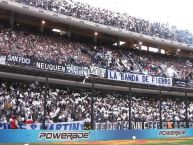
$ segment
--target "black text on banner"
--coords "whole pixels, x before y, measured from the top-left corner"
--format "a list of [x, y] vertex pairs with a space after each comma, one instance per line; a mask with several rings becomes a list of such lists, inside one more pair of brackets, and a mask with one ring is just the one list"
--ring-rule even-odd
[[130, 73], [123, 73], [110, 70], [108, 70], [108, 79], [115, 80], [125, 81], [137, 83], [147, 84], [154, 85], [168, 86], [172, 86], [172, 78], [156, 77], [151, 76], [147, 75], [138, 74]]

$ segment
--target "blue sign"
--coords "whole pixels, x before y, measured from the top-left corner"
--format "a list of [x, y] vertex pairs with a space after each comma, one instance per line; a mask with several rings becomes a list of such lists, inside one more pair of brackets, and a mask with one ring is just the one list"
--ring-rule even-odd
[[132, 139], [133, 135], [134, 136], [138, 139], [154, 139], [169, 138], [173, 138], [188, 137], [193, 136], [193, 128], [188, 128], [190, 129], [166, 129], [138, 130], [96, 130], [68, 131], [61, 131], [41, 130], [0, 130], [0, 142], [3, 143], [19, 142], [22, 143], [49, 142], [65, 142], [74, 141], [78, 142], [85, 141], [97, 141], [118, 140], [127, 140]]

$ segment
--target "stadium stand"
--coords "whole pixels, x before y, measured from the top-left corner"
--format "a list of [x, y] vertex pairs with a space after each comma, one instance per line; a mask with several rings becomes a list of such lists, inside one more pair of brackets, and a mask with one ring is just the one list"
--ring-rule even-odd
[[[0, 121], [5, 123], [9, 122], [9, 118], [13, 115], [17, 116], [20, 123], [24, 123], [28, 120], [31, 119], [33, 123], [38, 123], [43, 122], [43, 98], [45, 91], [44, 92], [45, 85], [37, 82], [25, 83], [27, 82], [18, 82], [13, 80], [11, 81], [1, 81], [0, 92]], [[90, 122], [91, 120], [90, 107], [91, 95], [91, 91], [84, 89], [78, 89], [66, 87], [58, 87], [50, 86], [48, 90], [47, 103], [47, 107], [46, 122], [52, 123], [57, 122], [83, 121]], [[94, 104], [94, 114], [96, 122], [105, 122], [128, 121], [129, 119], [129, 102], [128, 95], [124, 94], [111, 92], [95, 91]], [[132, 98], [131, 115], [132, 121], [137, 122], [159, 121], [159, 100], [154, 96], [149, 96], [145, 97], [141, 96], [133, 96]], [[185, 104], [183, 99], [178, 97], [169, 97], [165, 96], [162, 105], [162, 120], [165, 121], [171, 120], [176, 121], [185, 121]], [[193, 121], [193, 103], [190, 99], [188, 106], [188, 121]]]
[[[52, 33], [47, 31], [41, 32], [37, 31], [26, 25], [15, 25], [11, 27], [3, 21], [0, 22], [0, 56], [6, 56], [11, 55], [25, 57], [35, 62], [39, 61], [54, 64], [60, 64], [91, 67], [92, 66], [100, 67], [107, 71], [110, 70], [117, 71], [121, 73], [143, 74], [144, 75], [167, 78], [168, 77], [173, 79], [173, 86], [193, 88], [192, 82], [193, 78], [192, 61], [190, 58], [180, 57], [177, 55], [169, 55], [138, 50], [130, 48], [125, 48], [107, 45], [96, 45], [92, 42], [87, 41], [82, 38], [80, 39]], [[193, 101], [190, 97], [187, 104], [187, 98], [181, 97], [162, 95], [160, 90], [160, 97], [153, 94], [132, 94], [129, 102], [129, 93], [94, 90], [93, 104], [94, 114], [94, 123], [100, 123], [126, 121], [139, 122], [166, 122], [170, 120], [177, 122], [193, 122]], [[96, 8], [86, 4], [69, 0], [12, 0], [12, 1], [35, 7], [41, 8], [74, 17], [106, 25], [139, 33], [189, 44], [193, 44], [193, 35], [188, 31], [184, 30], [180, 30], [173, 26], [172, 30], [166, 24], [154, 23], [141, 19], [133, 17], [128, 15], [110, 11], [105, 9]], [[11, 116], [15, 115], [20, 123], [44, 123], [44, 99], [46, 87], [44, 83], [36, 81], [36, 82], [0, 79], [0, 122], [8, 123]], [[46, 110], [46, 122], [50, 123], [78, 121], [84, 121], [90, 125], [92, 118], [91, 114], [92, 92], [90, 89], [51, 85], [49, 83]], [[6, 64], [12, 68], [20, 65], [13, 61]], [[28, 65], [22, 65], [29, 70], [35, 67]], [[89, 77], [85, 75], [82, 84]], [[100, 77], [106, 81], [106, 77]], [[143, 84], [134, 84], [137, 85], [145, 85]]]
[[44, 9], [70, 16], [102, 24], [110, 26], [135, 32], [140, 33], [147, 35], [154, 36], [161, 38], [170, 40], [189, 44], [193, 44], [193, 34], [187, 30], [181, 30], [179, 29], [174, 26], [169, 27], [168, 24], [164, 24], [157, 22], [151, 22], [147, 20], [142, 19], [131, 16], [125, 13], [124, 14], [117, 12], [115, 12], [105, 9], [94, 7], [88, 4], [79, 2], [76, 2], [72, 0], [58, 0], [54, 1], [50, 0], [11, 0], [13, 1], [27, 5]]
[[154, 53], [147, 52], [129, 49], [124, 49], [120, 50], [115, 47], [101, 46], [95, 48], [95, 45], [83, 42], [69, 38], [68, 37], [45, 33], [43, 34], [35, 31], [31, 31], [29, 27], [17, 27], [12, 30], [9, 28], [5, 28], [2, 24], [0, 32], [0, 39], [1, 55], [5, 54], [8, 55], [8, 54], [22, 56], [26, 56], [33, 59], [38, 60], [57, 63], [58, 64], [63, 64], [88, 65], [86, 66], [93, 65], [98, 66], [106, 69], [106, 68], [123, 72], [127, 72], [136, 73], [154, 76], [175, 78], [182, 79], [187, 80], [185, 79], [192, 80], [192, 63], [190, 59], [184, 58], [180, 58], [180, 59], [176, 56], [170, 56], [159, 54], [154, 55]]

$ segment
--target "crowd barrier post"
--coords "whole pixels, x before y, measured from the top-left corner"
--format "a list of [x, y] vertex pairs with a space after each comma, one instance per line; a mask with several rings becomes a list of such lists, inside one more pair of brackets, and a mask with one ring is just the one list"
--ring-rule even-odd
[[159, 112], [160, 116], [159, 114], [160, 124], [160, 129], [162, 129], [162, 95], [161, 88], [159, 88]]
[[47, 102], [47, 98], [48, 86], [48, 74], [46, 74], [45, 88], [44, 97], [44, 112], [43, 125], [43, 129], [46, 129], [46, 114], [47, 110], [46, 106]]
[[131, 93], [131, 86], [129, 84], [129, 129], [132, 129], [131, 118], [131, 96], [132, 98]]
[[92, 85], [92, 89], [91, 100], [91, 127], [94, 131], [94, 125], [95, 127], [94, 122], [94, 78], [95, 77], [91, 76]]

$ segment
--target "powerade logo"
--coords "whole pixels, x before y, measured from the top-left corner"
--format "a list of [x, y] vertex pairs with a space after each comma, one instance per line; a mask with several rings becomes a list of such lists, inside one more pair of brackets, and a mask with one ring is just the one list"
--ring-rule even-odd
[[38, 140], [75, 140], [88, 139], [89, 137], [89, 133], [87, 132], [40, 132], [39, 135]]
[[186, 130], [162, 130], [164, 131], [159, 131], [159, 136], [181, 136], [186, 134]]

